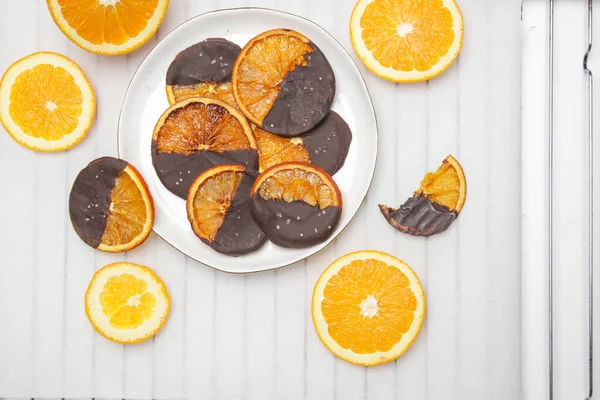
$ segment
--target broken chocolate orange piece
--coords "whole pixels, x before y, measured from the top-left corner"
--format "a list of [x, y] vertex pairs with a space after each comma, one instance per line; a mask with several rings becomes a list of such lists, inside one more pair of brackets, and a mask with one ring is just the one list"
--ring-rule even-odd
[[264, 171], [256, 180], [251, 192], [252, 204], [252, 211], [255, 219], [261, 228], [273, 243], [283, 247], [298, 248], [308, 247], [322, 242], [331, 236], [339, 221], [342, 210], [342, 195], [336, 183], [327, 172], [313, 165], [302, 163], [294, 162], [279, 164]]
[[421, 187], [417, 190], [413, 196], [397, 209], [391, 208], [384, 205], [379, 205], [381, 212], [389, 223], [398, 230], [416, 236], [430, 236], [445, 231], [458, 216], [464, 204], [466, 197], [466, 182], [464, 172], [458, 161], [453, 156], [448, 156], [437, 171], [427, 173], [421, 183]]

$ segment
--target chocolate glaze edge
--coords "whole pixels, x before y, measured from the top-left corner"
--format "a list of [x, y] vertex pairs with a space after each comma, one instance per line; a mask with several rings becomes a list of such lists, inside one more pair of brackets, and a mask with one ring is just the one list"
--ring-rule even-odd
[[282, 201], [266, 200], [256, 193], [252, 195], [252, 212], [255, 219], [270, 241], [279, 246], [289, 248], [303, 248], [312, 246], [326, 241], [335, 230], [340, 219], [342, 211], [342, 207], [331, 206], [322, 210], [317, 206], [312, 206], [302, 201], [293, 201], [289, 203]]
[[281, 89], [271, 108], [262, 121], [261, 127], [269, 132], [285, 136], [298, 136], [313, 128], [326, 117], [330, 110], [335, 94], [335, 78], [333, 70], [325, 56], [313, 42], [308, 42], [313, 51], [305, 54], [304, 57], [307, 62], [307, 66], [297, 66], [285, 76], [280, 85]]
[[156, 173], [163, 186], [177, 196], [185, 200], [191, 185], [197, 176], [213, 166], [225, 164], [241, 164], [246, 165], [248, 169], [258, 170], [258, 153], [257, 149], [238, 150], [221, 153], [208, 150], [202, 150], [190, 155], [178, 153], [162, 153], [158, 151], [154, 138], [151, 145], [151, 150], [152, 162]]
[[225, 255], [237, 256], [249, 253], [258, 250], [267, 241], [267, 237], [255, 220], [252, 214], [251, 205], [250, 192], [256, 177], [252, 170], [245, 173], [239, 186], [226, 213], [225, 218], [216, 235], [214, 242], [208, 245], [215, 250]]
[[306, 133], [301, 137], [304, 146], [309, 153], [312, 163], [328, 172], [332, 176], [342, 168], [347, 157], [352, 140], [352, 132], [344, 119], [339, 114], [332, 110], [324, 120], [312, 130]]
[[72, 224], [77, 234], [85, 243], [94, 248], [99, 246], [105, 230], [111, 202], [110, 195], [114, 187], [119, 173], [127, 167], [127, 162], [111, 157], [103, 157], [89, 163], [77, 176], [72, 187], [69, 198], [69, 213]]
[[432, 201], [421, 194], [419, 194], [410, 198], [397, 209], [390, 208], [384, 205], [379, 205], [380, 210], [390, 225], [402, 232], [415, 236], [423, 236], [428, 237], [445, 231], [459, 215], [455, 212], [450, 210], [443, 206]]

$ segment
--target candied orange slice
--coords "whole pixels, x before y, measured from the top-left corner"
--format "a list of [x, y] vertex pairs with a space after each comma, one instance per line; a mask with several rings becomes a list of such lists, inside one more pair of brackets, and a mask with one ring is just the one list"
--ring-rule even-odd
[[284, 138], [255, 127], [254, 132], [260, 156], [259, 161], [259, 167], [261, 172], [275, 165], [287, 162], [296, 162], [311, 163], [311, 159], [307, 149], [304, 146], [301, 138]]
[[222, 165], [210, 169], [196, 179], [190, 188], [187, 205], [188, 217], [192, 225], [193, 230], [199, 237], [204, 238], [210, 242], [214, 242], [217, 233], [223, 222], [244, 175], [245, 169], [243, 165]]
[[233, 95], [231, 82], [227, 82], [219, 84], [215, 83], [203, 83], [205, 82], [194, 85], [184, 86], [168, 85], [166, 86], [167, 97], [170, 104], [174, 104], [183, 100], [195, 97], [201, 97], [218, 99], [231, 105], [237, 109], [237, 104]]
[[74, 43], [85, 50], [98, 54], [113, 55], [129, 53], [143, 44], [154, 35], [165, 16], [169, 1], [165, 0], [47, 0], [47, 4], [54, 21], [61, 31]]
[[162, 327], [165, 323], [170, 310], [170, 300], [166, 287], [163, 282], [150, 268], [132, 263], [118, 262], [105, 266], [96, 272], [89, 285], [85, 297], [85, 308], [86, 314], [93, 327], [99, 334], [112, 341], [123, 344], [138, 343], [153, 337]]
[[406, 264], [397, 258], [385, 253], [369, 250], [365, 250], [348, 254], [333, 262], [321, 275], [314, 288], [312, 300], [312, 319], [319, 337], [325, 346], [338, 357], [352, 363], [365, 366], [371, 366], [393, 361], [404, 353], [412, 344], [419, 333], [425, 316], [426, 307], [424, 291], [414, 271]]
[[289, 203], [297, 200], [302, 201], [312, 206], [318, 206], [322, 209], [332, 206], [338, 207], [342, 207], [342, 198], [341, 193], [337, 185], [330, 175], [325, 171], [313, 165], [296, 162], [290, 162], [273, 166], [262, 173], [256, 180], [252, 190], [252, 194], [257, 193], [265, 200], [282, 200]]
[[455, 0], [358, 0], [352, 14], [350, 24], [350, 33], [353, 46], [361, 61], [376, 75], [395, 82], [413, 82], [431, 79], [444, 71], [455, 61], [462, 46], [463, 36], [463, 17]]
[[96, 107], [95, 97], [90, 84], [83, 72], [73, 61], [57, 53], [41, 52], [32, 54], [17, 61], [8, 68], [0, 82], [0, 121], [10, 135], [19, 143], [33, 150], [52, 152], [65, 150], [74, 146], [83, 139], [91, 127]]
[[155, 126], [153, 137], [156, 143], [157, 152], [170, 153], [192, 154], [200, 150], [210, 150], [222, 153], [227, 151], [244, 150], [252, 148], [256, 149], [256, 142], [249, 124], [242, 114], [230, 105], [218, 100], [207, 98], [190, 98], [175, 104], [165, 111]]
[[110, 206], [105, 229], [98, 250], [110, 252], [119, 252], [133, 249], [146, 240], [152, 229], [154, 217], [154, 209], [152, 199], [146, 184], [138, 171], [129, 164], [117, 177], [115, 185], [110, 195]]

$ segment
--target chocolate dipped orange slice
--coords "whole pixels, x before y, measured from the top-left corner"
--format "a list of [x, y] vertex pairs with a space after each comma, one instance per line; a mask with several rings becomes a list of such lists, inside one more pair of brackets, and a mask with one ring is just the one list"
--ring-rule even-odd
[[233, 93], [238, 106], [247, 118], [261, 128], [269, 132], [284, 136], [296, 136], [308, 131], [318, 125], [329, 113], [335, 94], [335, 79], [333, 71], [325, 56], [314, 43], [300, 33], [285, 29], [275, 29], [261, 34], [250, 40], [242, 50], [236, 61], [232, 75]]
[[145, 241], [152, 229], [154, 218], [154, 208], [153, 201], [146, 184], [139, 172], [133, 166], [122, 160], [110, 157], [103, 157], [92, 162], [79, 173], [72, 187], [69, 200], [69, 210], [71, 221], [76, 232], [85, 243], [94, 248], [108, 252], [119, 252], [131, 250]]
[[390, 208], [384, 205], [379, 205], [381, 212], [389, 223], [399, 231], [416, 236], [429, 236], [445, 231], [458, 216], [466, 199], [466, 181], [463, 169], [458, 161], [450, 155], [443, 162], [437, 171], [427, 173], [423, 179], [420, 187], [413, 196], [397, 209]]
[[327, 117], [316, 127], [299, 137], [287, 138], [267, 132], [257, 127], [254, 131], [259, 151], [259, 167], [261, 171], [283, 162], [300, 162], [311, 163], [323, 169], [331, 175], [335, 174], [344, 164], [352, 139], [352, 133], [348, 125], [340, 115], [332, 110]]
[[186, 200], [190, 186], [197, 176], [215, 165], [228, 164], [243, 164], [252, 169], [258, 169], [258, 154], [252, 129], [243, 115], [232, 106], [219, 100], [206, 98], [189, 98], [173, 105], [163, 113], [155, 126], [151, 148], [153, 163], [158, 176], [165, 187], [177, 196]]
[[313, 165], [294, 162], [280, 164], [272, 167], [263, 172], [256, 180], [251, 191], [253, 215], [258, 224], [273, 243], [283, 247], [299, 248], [308, 247], [322, 242], [331, 236], [339, 221], [342, 211], [342, 195], [336, 183], [327, 172]]
[[232, 91], [231, 79], [233, 67], [241, 48], [236, 44], [222, 38], [210, 38], [193, 45], [178, 53], [168, 68], [166, 76], [166, 91], [168, 100], [171, 105], [191, 97], [204, 97], [222, 100], [233, 106], [237, 106]]
[[190, 188], [187, 200], [187, 214], [193, 231], [203, 242], [218, 252], [229, 255], [239, 255], [255, 251], [265, 243], [267, 238], [255, 221], [252, 216], [250, 204], [250, 192], [257, 173], [249, 172], [244, 165], [234, 164], [216, 166], [206, 171], [196, 178]]

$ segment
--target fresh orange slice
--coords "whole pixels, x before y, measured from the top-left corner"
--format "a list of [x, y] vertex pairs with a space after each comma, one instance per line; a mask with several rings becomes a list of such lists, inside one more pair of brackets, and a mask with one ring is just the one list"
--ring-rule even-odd
[[261, 34], [250, 40], [242, 50], [235, 63], [232, 75], [233, 93], [239, 108], [250, 121], [265, 130], [284, 136], [297, 136], [313, 128], [326, 117], [331, 107], [335, 92], [335, 78], [332, 68], [322, 52], [306, 37], [295, 31], [283, 29], [275, 29]]
[[465, 176], [461, 165], [453, 156], [449, 155], [443, 162], [436, 172], [427, 172], [421, 183], [421, 187], [416, 192], [417, 195], [422, 194], [438, 204], [442, 205], [452, 211], [460, 212], [466, 200], [466, 189], [467, 189]]
[[85, 295], [85, 309], [87, 317], [94, 328], [99, 334], [112, 341], [123, 344], [139, 343], [152, 337], [162, 328], [165, 323], [170, 310], [170, 298], [164, 283], [150, 268], [132, 263], [118, 262], [103, 267], [95, 273], [89, 285]]
[[47, 0], [48, 7], [54, 21], [59, 28], [70, 40], [83, 49], [96, 54], [115, 55], [129, 53], [142, 45], [154, 35], [165, 16], [169, 1], [165, 0]]
[[9, 67], [0, 81], [0, 121], [9, 134], [20, 144], [36, 151], [54, 152], [69, 149], [81, 141], [90, 129], [96, 108], [96, 102], [92, 87], [81, 69], [71, 60], [57, 53], [41, 52], [34, 53], [15, 62]]
[[258, 249], [265, 243], [266, 237], [251, 215], [249, 192], [255, 179], [247, 171], [246, 166], [233, 164], [216, 166], [202, 173], [193, 183], [190, 188], [187, 200], [187, 214], [194, 233], [205, 243], [217, 251], [229, 255], [238, 255], [247, 253]]
[[350, 24], [350, 33], [353, 46], [360, 59], [372, 72], [381, 77], [394, 82], [414, 82], [428, 80], [438, 75], [448, 68], [457, 57], [462, 45], [463, 37], [463, 17], [455, 0], [358, 0], [352, 14]]
[[285, 138], [268, 132], [256, 127], [254, 132], [258, 147], [260, 157], [259, 162], [260, 171], [263, 171], [275, 165], [287, 162], [296, 162], [311, 163], [311, 159], [308, 151], [303, 144], [302, 138]]
[[71, 220], [76, 231], [82, 240], [90, 246], [106, 252], [120, 252], [130, 250], [138, 246], [146, 240], [152, 229], [154, 218], [154, 209], [153, 200], [146, 184], [139, 172], [131, 165], [121, 160], [110, 157], [103, 157], [91, 163], [79, 173], [73, 185], [70, 196], [69, 205]]
[[312, 299], [312, 317], [318, 336], [326, 347], [339, 358], [352, 363], [364, 366], [371, 366], [393, 361], [402, 355], [413, 343], [420, 331], [425, 316], [426, 308], [425, 294], [417, 276], [409, 266], [397, 258], [379, 251], [365, 250], [351, 253], [336, 260], [322, 273], [315, 286]]

